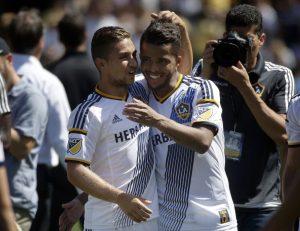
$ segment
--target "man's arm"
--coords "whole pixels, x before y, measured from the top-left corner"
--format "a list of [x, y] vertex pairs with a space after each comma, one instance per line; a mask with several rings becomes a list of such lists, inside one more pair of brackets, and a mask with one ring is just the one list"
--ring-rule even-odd
[[9, 111], [8, 113], [2, 114], [0, 117], [1, 139], [3, 143], [3, 146], [4, 148], [8, 148], [10, 146], [11, 142], [11, 130], [10, 132], [11, 126], [11, 114]]
[[284, 169], [283, 180], [283, 203], [280, 208], [269, 221], [263, 230], [264, 231], [270, 231], [293, 230], [293, 224], [294, 222], [300, 214], [300, 196], [299, 198], [300, 190], [300, 147], [293, 148], [288, 148], [288, 156], [286, 164]]
[[190, 40], [187, 26], [184, 20], [176, 14], [174, 12], [168, 11], [162, 11], [157, 14], [153, 13], [152, 12], [151, 17], [156, 18], [163, 18], [179, 26], [181, 34], [181, 47], [179, 53], [179, 55], [183, 58], [180, 60], [182, 60], [179, 66], [179, 72], [188, 76], [191, 72], [193, 64], [193, 57], [192, 46]]
[[286, 114], [278, 114], [269, 107], [267, 105], [259, 96], [255, 91], [250, 83], [249, 76], [246, 70], [243, 65], [239, 62], [237, 66], [225, 67], [218, 67], [218, 76], [226, 80], [239, 90], [240, 93], [243, 97], [248, 107], [259, 125], [264, 131], [275, 143], [280, 144], [285, 144], [287, 141], [287, 136], [285, 128], [285, 124]]
[[164, 133], [171, 138], [177, 143], [181, 144], [199, 153], [205, 153], [209, 148], [211, 144], [212, 140], [214, 136], [214, 130], [208, 127], [198, 127], [200, 128], [186, 126], [169, 119], [153, 110], [153, 109], [141, 101], [136, 99], [134, 99], [132, 103], [127, 104], [123, 111], [124, 115], [126, 115], [128, 119], [147, 126], [155, 127]]
[[16, 158], [19, 160], [25, 159], [31, 152], [31, 151], [36, 145], [36, 141], [31, 137], [26, 137], [19, 134], [18, 131], [13, 128], [11, 128], [11, 144], [8, 149], [10, 153], [11, 154]]
[[17, 229], [12, 210], [10, 197], [9, 193], [9, 189], [7, 181], [7, 177], [6, 170], [3, 166], [0, 166], [0, 186], [1, 184], [0, 191], [0, 230], [12, 231], [16, 231]]
[[145, 204], [151, 203], [148, 200], [131, 195], [126, 193], [110, 184], [94, 173], [89, 169], [81, 163], [73, 162], [67, 162], [67, 168], [68, 180], [74, 185], [78, 187], [86, 193], [99, 199], [118, 204], [122, 211], [127, 215], [133, 220], [137, 222], [146, 221], [150, 216], [152, 212]]
[[68, 130], [67, 129], [68, 119], [70, 115], [70, 108], [66, 93], [64, 88], [61, 82], [56, 77], [55, 81], [53, 80], [51, 85], [48, 90], [49, 91], [48, 104], [48, 121], [46, 129], [45, 138], [50, 146], [54, 148], [55, 152], [59, 155], [59, 159], [65, 168], [65, 163], [64, 159], [65, 155], [65, 149], [67, 145]]
[[64, 209], [63, 213], [60, 215], [59, 220], [59, 230], [62, 231], [71, 231], [72, 227], [74, 226], [76, 222], [78, 222], [84, 211], [84, 205], [87, 201], [88, 200], [88, 196], [89, 195], [84, 192], [75, 197], [72, 201], [61, 205]]

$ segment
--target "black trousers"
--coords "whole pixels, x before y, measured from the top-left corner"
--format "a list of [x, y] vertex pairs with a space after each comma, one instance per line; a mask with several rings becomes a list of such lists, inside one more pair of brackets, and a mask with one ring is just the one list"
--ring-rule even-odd
[[[63, 211], [61, 204], [71, 201], [78, 194], [74, 186], [68, 182], [67, 177], [66, 169], [60, 164], [56, 167], [49, 167], [43, 164], [39, 164], [37, 168], [37, 190], [39, 199], [38, 202], [38, 208], [37, 213], [33, 221], [30, 231], [58, 231], [59, 229], [58, 220], [60, 215]], [[49, 222], [46, 222], [47, 226], [45, 230], [44, 224], [49, 212]], [[50, 200], [50, 205], [46, 202]]]

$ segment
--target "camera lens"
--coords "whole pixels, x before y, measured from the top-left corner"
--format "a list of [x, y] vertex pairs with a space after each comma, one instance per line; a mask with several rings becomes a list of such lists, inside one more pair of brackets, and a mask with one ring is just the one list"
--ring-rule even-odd
[[228, 67], [234, 65], [239, 61], [240, 57], [240, 51], [239, 47], [235, 44], [231, 43], [219, 43], [215, 48], [213, 54], [214, 59], [217, 64], [224, 67]]

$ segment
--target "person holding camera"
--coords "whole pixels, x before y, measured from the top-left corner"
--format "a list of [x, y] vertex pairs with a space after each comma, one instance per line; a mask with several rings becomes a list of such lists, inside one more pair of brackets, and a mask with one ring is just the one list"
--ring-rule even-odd
[[192, 76], [200, 76], [214, 81], [219, 88], [221, 96], [221, 105], [223, 109], [222, 119], [224, 124], [225, 136], [226, 171], [229, 181], [229, 185], [235, 206], [239, 231], [252, 231], [259, 230], [274, 211], [278, 209], [281, 203], [280, 196], [280, 153], [287, 142], [287, 136], [285, 128], [285, 122], [288, 103], [294, 93], [294, 78], [290, 69], [264, 60], [260, 52], [261, 48], [265, 42], [266, 36], [262, 29], [262, 15], [255, 6], [242, 4], [234, 7], [229, 11], [226, 17], [226, 30], [222, 39], [207, 42], [202, 59], [197, 63], [192, 72]]

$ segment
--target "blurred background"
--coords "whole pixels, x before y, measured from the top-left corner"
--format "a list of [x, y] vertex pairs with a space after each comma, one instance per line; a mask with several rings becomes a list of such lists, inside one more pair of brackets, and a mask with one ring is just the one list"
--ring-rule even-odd
[[267, 35], [267, 40], [262, 51], [265, 59], [284, 65], [292, 69], [295, 77], [297, 91], [300, 91], [300, 0], [249, 0], [247, 1], [229, 0], [120, 0], [11, 0], [0, 0], [0, 29], [5, 28], [14, 13], [23, 8], [37, 8], [45, 22], [46, 28], [46, 47], [42, 59], [43, 64], [47, 65], [60, 58], [64, 52], [64, 48], [58, 39], [56, 27], [58, 22], [66, 11], [72, 10], [76, 10], [81, 12], [85, 15], [88, 38], [87, 42], [89, 46], [94, 31], [103, 26], [112, 25], [119, 25], [131, 32], [133, 38], [137, 48], [139, 51], [139, 37], [150, 21], [150, 13], [162, 10], [169, 10], [174, 11], [185, 19], [188, 25], [194, 53], [194, 63], [200, 58], [206, 41], [210, 39], [216, 39], [221, 37], [224, 30], [224, 19], [229, 8], [234, 5], [240, 3], [245, 3], [256, 5], [262, 13], [264, 22], [264, 30]]

